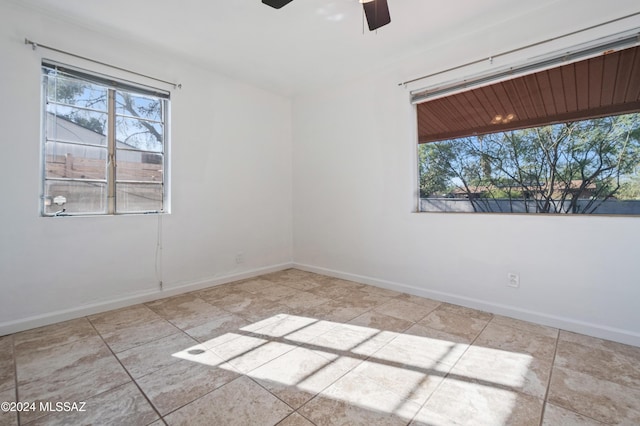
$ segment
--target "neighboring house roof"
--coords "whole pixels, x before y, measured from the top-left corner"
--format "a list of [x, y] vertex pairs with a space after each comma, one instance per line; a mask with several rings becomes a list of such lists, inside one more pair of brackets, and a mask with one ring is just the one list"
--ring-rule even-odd
[[[53, 136], [51, 139], [62, 141], [79, 142], [95, 145], [107, 145], [105, 134], [98, 132], [80, 125], [65, 117], [60, 115], [56, 115], [51, 112], [47, 112], [48, 117], [47, 122], [48, 123], [47, 134]], [[135, 146], [116, 140], [117, 148], [127, 148], [136, 149]]]

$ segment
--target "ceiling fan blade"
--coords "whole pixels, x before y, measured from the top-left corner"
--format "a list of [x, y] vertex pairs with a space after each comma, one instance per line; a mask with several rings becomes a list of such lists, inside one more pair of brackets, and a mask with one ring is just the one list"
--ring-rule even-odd
[[293, 0], [262, 0], [262, 3], [272, 7], [276, 9], [279, 9], [283, 7], [292, 1]]
[[391, 21], [387, 0], [374, 0], [363, 4], [364, 11], [365, 13], [370, 31], [372, 31], [390, 23]]

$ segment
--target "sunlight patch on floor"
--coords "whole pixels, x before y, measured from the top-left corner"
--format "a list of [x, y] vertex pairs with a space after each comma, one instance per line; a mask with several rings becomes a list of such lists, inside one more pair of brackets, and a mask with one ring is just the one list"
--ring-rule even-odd
[[[429, 409], [441, 396], [429, 399], [437, 388], [440, 396], [450, 394], [459, 408], [460, 400], [465, 400], [465, 413], [448, 413], [447, 419], [491, 413], [489, 421], [501, 424], [507, 421], [520, 391], [527, 382], [532, 356], [525, 354], [452, 342], [445, 340], [379, 330], [375, 328], [345, 324], [286, 314], [279, 314], [241, 328], [237, 333], [227, 333], [173, 354], [175, 357], [215, 367], [239, 371], [255, 379], [286, 401], [302, 404], [319, 394], [320, 398], [340, 401], [376, 412], [391, 414], [409, 420], [415, 418], [416, 424], [443, 424], [442, 411], [446, 412], [447, 401], [439, 401], [438, 411]], [[306, 395], [302, 399], [296, 392]]]

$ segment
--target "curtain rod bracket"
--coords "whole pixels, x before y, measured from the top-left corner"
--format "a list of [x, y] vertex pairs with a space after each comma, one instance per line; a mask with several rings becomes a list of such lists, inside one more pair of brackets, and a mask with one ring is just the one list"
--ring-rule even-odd
[[36, 50], [38, 46], [37, 43], [34, 42], [26, 38], [25, 39], [25, 45], [30, 44], [31, 44], [32, 48], [32, 50]]

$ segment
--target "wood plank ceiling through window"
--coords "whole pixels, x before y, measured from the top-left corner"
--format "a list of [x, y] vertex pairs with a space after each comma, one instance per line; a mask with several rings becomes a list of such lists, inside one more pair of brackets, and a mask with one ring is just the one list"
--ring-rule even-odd
[[419, 143], [424, 143], [538, 126], [640, 111], [640, 46], [603, 54], [599, 56], [505, 81], [417, 104]]

